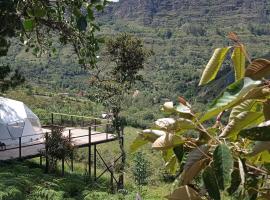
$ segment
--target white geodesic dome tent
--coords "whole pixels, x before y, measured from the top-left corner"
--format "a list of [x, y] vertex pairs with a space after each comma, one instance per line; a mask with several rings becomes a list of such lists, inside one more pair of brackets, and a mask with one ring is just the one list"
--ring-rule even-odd
[[2, 97], [0, 97], [0, 142], [9, 145], [17, 145], [19, 141], [20, 136], [22, 143], [26, 143], [34, 141], [42, 138], [42, 130], [40, 122], [38, 117], [22, 102]]

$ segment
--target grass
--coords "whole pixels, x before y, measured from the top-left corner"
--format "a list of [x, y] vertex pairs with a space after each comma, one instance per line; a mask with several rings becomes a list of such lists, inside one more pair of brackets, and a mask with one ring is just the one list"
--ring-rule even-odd
[[[119, 200], [123, 199], [128, 200], [134, 200], [137, 192], [139, 191], [144, 200], [159, 200], [163, 199], [170, 189], [171, 183], [167, 183], [163, 181], [162, 176], [163, 172], [161, 159], [158, 153], [151, 150], [149, 146], [145, 146], [142, 150], [145, 156], [150, 162], [150, 168], [151, 174], [148, 181], [148, 185], [143, 186], [140, 188], [134, 183], [134, 179], [132, 175], [133, 159], [134, 154], [127, 153], [127, 163], [125, 177], [125, 189], [117, 192], [114, 194], [110, 193], [110, 177], [108, 173], [106, 173], [95, 183], [90, 181], [85, 169], [88, 167], [84, 164], [86, 159], [87, 148], [81, 149], [77, 151], [77, 159], [74, 172], [71, 172], [70, 168], [66, 165], [64, 178], [59, 171], [54, 174], [44, 174], [44, 168], [39, 168], [39, 158], [21, 162], [0, 163], [0, 200], [53, 200], [57, 200], [61, 199], [66, 200], [88, 200], [92, 199], [99, 200]], [[120, 153], [117, 142], [98, 145], [98, 149], [106, 162], [108, 163]], [[125, 130], [125, 146], [127, 150], [132, 141], [136, 136], [138, 129], [127, 127]], [[104, 168], [102, 162], [98, 161], [98, 167], [97, 174], [100, 174]]]

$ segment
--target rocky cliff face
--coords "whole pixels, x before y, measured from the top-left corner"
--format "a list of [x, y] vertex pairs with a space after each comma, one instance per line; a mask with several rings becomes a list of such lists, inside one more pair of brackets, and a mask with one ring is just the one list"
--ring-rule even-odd
[[[160, 26], [173, 26], [188, 22], [214, 22], [217, 20], [221, 20], [225, 21], [229, 18], [231, 20], [237, 20], [234, 22], [247, 22], [251, 20], [258, 22], [264, 22], [270, 19], [266, 16], [270, 13], [270, 0], [120, 0], [119, 3], [114, 3], [106, 10], [106, 14], [113, 18], [120, 18], [139, 22], [145, 25]], [[172, 21], [175, 23], [170, 23]]]

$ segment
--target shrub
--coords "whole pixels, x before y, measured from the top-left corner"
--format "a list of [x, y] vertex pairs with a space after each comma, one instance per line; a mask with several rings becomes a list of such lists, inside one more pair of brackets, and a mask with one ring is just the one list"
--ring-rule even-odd
[[50, 171], [55, 171], [57, 166], [57, 161], [60, 160], [64, 159], [68, 159], [71, 157], [73, 149], [74, 149], [72, 144], [68, 137], [63, 136], [62, 131], [63, 133], [63, 128], [59, 127], [53, 127], [52, 130], [51, 134], [48, 134], [48, 138], [46, 139], [46, 143], [48, 150], [47, 149], [47, 154], [49, 159], [49, 163]]
[[134, 165], [132, 169], [133, 174], [135, 181], [139, 186], [142, 185], [146, 185], [148, 182], [148, 178], [150, 175], [149, 167], [149, 163], [145, 158], [143, 153], [141, 152], [137, 152], [135, 155], [134, 159], [133, 161]]

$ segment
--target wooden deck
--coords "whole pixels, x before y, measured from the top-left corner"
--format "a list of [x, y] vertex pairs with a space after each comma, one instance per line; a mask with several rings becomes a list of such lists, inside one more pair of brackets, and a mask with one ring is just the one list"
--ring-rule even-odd
[[[70, 128], [65, 128], [63, 135], [67, 136], [68, 137], [70, 132], [71, 134], [71, 140], [74, 146], [79, 148], [81, 147], [85, 147], [89, 145], [89, 130], [86, 128], [78, 128], [68, 127]], [[32, 142], [24, 143], [22, 144], [21, 149], [21, 159], [31, 158], [39, 156], [41, 151], [46, 149], [45, 148], [45, 137], [42, 137], [44, 138]], [[114, 134], [104, 133], [91, 130], [91, 144], [97, 144], [104, 143], [116, 140], [117, 138]], [[8, 149], [4, 151], [0, 151], [0, 161], [4, 161], [9, 160], [16, 159], [20, 158], [20, 149], [18, 144], [17, 146], [6, 147]], [[44, 129], [44, 132], [49, 131], [49, 130]]]

